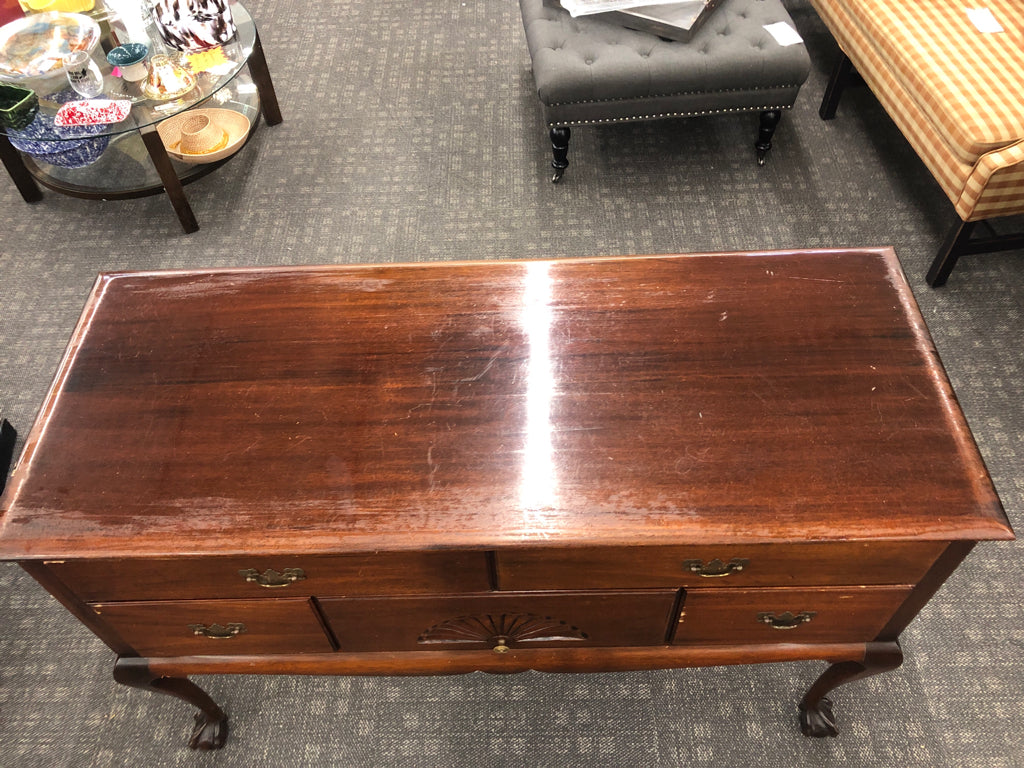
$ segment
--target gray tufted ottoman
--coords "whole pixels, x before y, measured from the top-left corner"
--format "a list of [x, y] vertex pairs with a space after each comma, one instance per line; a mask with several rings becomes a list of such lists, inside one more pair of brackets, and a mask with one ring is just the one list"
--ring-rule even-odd
[[763, 165], [783, 109], [791, 108], [809, 72], [810, 60], [803, 44], [780, 46], [763, 25], [792, 21], [780, 0], [723, 0], [688, 43], [666, 41], [651, 34], [629, 30], [611, 22], [585, 17], [573, 18], [561, 8], [547, 7], [543, 0], [519, 0], [534, 77], [553, 147], [553, 181], [558, 182], [567, 166], [570, 126], [737, 112], [761, 112], [756, 146], [758, 163]]

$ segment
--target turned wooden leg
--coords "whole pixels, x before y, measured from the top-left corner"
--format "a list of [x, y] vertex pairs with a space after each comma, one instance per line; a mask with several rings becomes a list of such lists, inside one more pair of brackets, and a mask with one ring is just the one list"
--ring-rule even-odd
[[200, 711], [195, 716], [196, 724], [188, 745], [193, 749], [210, 750], [222, 748], [226, 742], [228, 730], [227, 716], [203, 690], [186, 678], [168, 677], [159, 676], [151, 672], [145, 659], [137, 658], [119, 658], [115, 664], [113, 676], [117, 683], [174, 696], [196, 706]]
[[553, 155], [552, 167], [554, 171], [552, 178], [552, 183], [558, 183], [569, 164], [567, 159], [568, 149], [571, 132], [568, 127], [554, 127], [550, 129], [550, 137], [552, 145]]
[[760, 167], [766, 164], [767, 154], [772, 146], [771, 140], [778, 124], [781, 118], [781, 110], [769, 110], [761, 113], [759, 126], [758, 139], [755, 143], [755, 148], [757, 152], [757, 162]]
[[868, 643], [863, 660], [859, 662], [850, 661], [833, 664], [821, 675], [808, 691], [799, 705], [801, 730], [805, 736], [816, 737], [837, 736], [838, 732], [833, 714], [831, 701], [824, 696], [838, 686], [897, 668], [903, 662], [903, 654], [897, 641]]

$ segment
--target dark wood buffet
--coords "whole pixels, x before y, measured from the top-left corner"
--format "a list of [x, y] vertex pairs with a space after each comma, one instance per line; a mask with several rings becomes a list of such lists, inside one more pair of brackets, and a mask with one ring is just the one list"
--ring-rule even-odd
[[473, 671], [606, 671], [803, 660], [832, 662], [799, 704], [804, 734], [836, 735], [828, 693], [838, 685], [900, 665], [899, 635], [978, 541], [1014, 537], [891, 248], [499, 262], [267, 268], [101, 274], [2, 500], [0, 558], [16, 560], [116, 653], [115, 680], [184, 699], [199, 708], [192, 747], [220, 748], [227, 735], [226, 714], [188, 676], [195, 674], [449, 674]]

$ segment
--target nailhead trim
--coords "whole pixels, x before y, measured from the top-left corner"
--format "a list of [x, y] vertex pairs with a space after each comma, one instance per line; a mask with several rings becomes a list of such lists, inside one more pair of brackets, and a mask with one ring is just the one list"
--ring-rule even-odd
[[750, 92], [762, 90], [775, 90], [780, 89], [799, 90], [801, 84], [781, 84], [783, 85], [763, 86], [744, 88], [722, 89], [707, 91], [697, 91], [657, 94], [645, 96], [621, 97], [612, 99], [586, 100], [564, 102], [544, 103], [548, 107], [556, 107], [586, 104], [597, 104], [661, 98], [673, 98], [682, 96], [705, 95], [724, 93], [731, 93]]
[[678, 117], [701, 116], [720, 114], [791, 109], [793, 105], [785, 106], [767, 106], [761, 106], [726, 108], [700, 111], [661, 113], [618, 118], [606, 118], [583, 120], [548, 122], [548, 127], [570, 127], [574, 126], [637, 121], [642, 120]]

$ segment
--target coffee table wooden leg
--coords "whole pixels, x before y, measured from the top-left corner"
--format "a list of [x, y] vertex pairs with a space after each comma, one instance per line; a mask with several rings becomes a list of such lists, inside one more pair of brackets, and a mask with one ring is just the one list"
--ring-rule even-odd
[[250, 71], [258, 91], [264, 117], [268, 125], [275, 125], [281, 123], [283, 119], [259, 35], [257, 30], [254, 46], [248, 61]]
[[897, 641], [868, 643], [863, 660], [859, 662], [853, 661], [835, 663], [828, 667], [811, 687], [799, 705], [801, 730], [805, 736], [816, 737], [838, 736], [831, 702], [825, 695], [838, 686], [897, 668], [903, 662], [903, 654]]
[[200, 711], [195, 716], [196, 724], [188, 745], [193, 749], [208, 750], [219, 749], [224, 746], [228, 733], [227, 716], [206, 692], [185, 677], [166, 677], [154, 674], [149, 668], [146, 659], [138, 658], [119, 658], [115, 664], [113, 676], [118, 683], [133, 687], [174, 696], [196, 706]]
[[195, 232], [199, 230], [199, 225], [184, 192], [183, 186], [174, 169], [161, 139], [154, 125], [141, 130], [143, 140], [152, 161], [161, 179], [164, 189], [174, 208], [183, 229], [186, 234]]
[[0, 160], [8, 172], [25, 201], [29, 203], [37, 202], [42, 199], [42, 192], [25, 165], [20, 153], [12, 146], [6, 135], [0, 133]]

